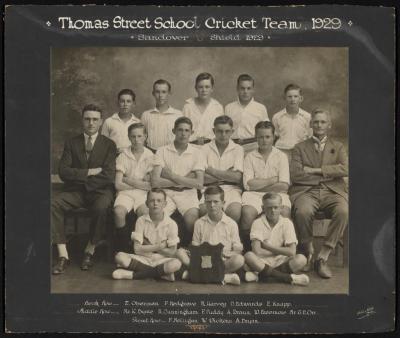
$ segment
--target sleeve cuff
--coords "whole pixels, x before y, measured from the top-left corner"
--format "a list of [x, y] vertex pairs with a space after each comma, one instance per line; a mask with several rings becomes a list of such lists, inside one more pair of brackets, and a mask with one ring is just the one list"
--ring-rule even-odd
[[175, 237], [177, 238], [169, 239], [167, 241], [167, 246], [170, 247], [177, 245], [180, 241], [179, 237]]

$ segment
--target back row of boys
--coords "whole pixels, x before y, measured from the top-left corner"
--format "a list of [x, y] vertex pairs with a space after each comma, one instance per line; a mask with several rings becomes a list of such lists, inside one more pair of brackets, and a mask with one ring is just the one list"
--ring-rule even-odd
[[[131, 146], [127, 148], [120, 146], [122, 152], [117, 159], [115, 185], [119, 192], [114, 205], [115, 222], [118, 229], [117, 233], [122, 243], [130, 235], [126, 233], [125, 216], [133, 208], [138, 216], [147, 214], [146, 191], [153, 187], [167, 189], [165, 213], [169, 215], [177, 208], [183, 218], [189, 233], [196, 233], [195, 223], [199, 227], [198, 216], [206, 213], [207, 201], [201, 201], [200, 212], [196, 189], [201, 189], [203, 185], [218, 184], [224, 190], [225, 213], [242, 226], [242, 238], [249, 235], [252, 224], [262, 210], [262, 197], [266, 191], [278, 193], [279, 199], [279, 212], [284, 216], [290, 216], [290, 202], [287, 192], [289, 185], [289, 169], [287, 156], [272, 146], [274, 142], [274, 135], [284, 135], [280, 139], [288, 150], [298, 142], [309, 137], [310, 115], [304, 112], [300, 115], [299, 104], [302, 99], [299, 87], [291, 85], [286, 88], [287, 109], [274, 116], [275, 124], [280, 128], [277, 134], [274, 125], [269, 122], [265, 107], [255, 102], [252, 97], [255, 82], [247, 75], [241, 75], [238, 80], [239, 101], [226, 106], [226, 115], [217, 114], [215, 118], [208, 116], [207, 121], [201, 122], [209, 105], [204, 106], [202, 113], [195, 99], [187, 101], [186, 112], [191, 118], [170, 115], [160, 113], [160, 107], [170, 111], [167, 98], [170, 92], [170, 85], [164, 80], [156, 81], [152, 90], [157, 102], [157, 110], [147, 111], [142, 116], [143, 124], [133, 120], [127, 131], [124, 124], [134, 119], [131, 110], [134, 100], [133, 92], [122, 91], [119, 96], [120, 109], [123, 113], [106, 120], [103, 133], [113, 130], [120, 136], [115, 139], [117, 146], [122, 144], [122, 135], [126, 134]], [[196, 132], [195, 123], [201, 130], [211, 117], [213, 123], [212, 130], [216, 141], [202, 146], [202, 152], [198, 152], [198, 147], [188, 144]], [[172, 130], [173, 138], [170, 143], [158, 148], [155, 160], [152, 153], [144, 147], [147, 135], [150, 139], [151, 129], [157, 128], [153, 142], [160, 141], [160, 134], [164, 132], [165, 141], [168, 137], [167, 131]], [[199, 96], [210, 96], [214, 82], [209, 74], [200, 74], [196, 80], [196, 86]], [[230, 141], [235, 134], [240, 138], [242, 144], [251, 143], [257, 139], [258, 151], [249, 153], [243, 165], [244, 152], [242, 147]], [[325, 113], [317, 114], [320, 118], [316, 118], [318, 124], [330, 125], [330, 119]], [[197, 132], [196, 144], [208, 143], [208, 137], [200, 136], [209, 134]], [[341, 227], [335, 227], [334, 238], [340, 236], [348, 219], [344, 219]], [[221, 237], [223, 232], [219, 234], [210, 228], [206, 233], [209, 240], [213, 241], [212, 237]], [[307, 263], [310, 263], [313, 251], [312, 242], [307, 249]], [[325, 263], [331, 249], [332, 243], [322, 255]], [[251, 119], [253, 124], [251, 137], [244, 137], [250, 130], [248, 123]], [[325, 267], [321, 277], [330, 277], [331, 272]], [[247, 191], [241, 197], [242, 172], [244, 186]], [[251, 104], [259, 108], [247, 112]], [[243, 105], [241, 98], [247, 98], [247, 105]], [[203, 226], [207, 227], [207, 220], [202, 217]], [[164, 117], [172, 122], [160, 122]], [[127, 122], [123, 122], [121, 118], [125, 114]], [[196, 114], [189, 109], [198, 109]], [[168, 129], [168, 123], [174, 125]], [[154, 126], [150, 123], [157, 120]]]
[[[156, 101], [155, 108], [145, 111], [141, 116], [141, 121], [145, 126], [148, 132], [147, 147], [155, 151], [160, 147], [171, 143], [174, 138], [172, 131], [174, 121], [182, 115], [190, 118], [193, 124], [193, 133], [190, 137], [190, 142], [196, 144], [204, 144], [214, 138], [213, 123], [216, 117], [224, 114], [232, 118], [234, 132], [231, 137], [235, 142], [244, 145], [246, 151], [255, 149], [254, 128], [258, 121], [269, 121], [267, 110], [264, 105], [254, 100], [254, 79], [248, 74], [241, 74], [237, 80], [237, 88], [238, 100], [228, 104], [225, 108], [216, 100], [212, 96], [214, 85], [214, 79], [210, 73], [201, 73], [196, 77], [195, 86], [197, 97], [186, 100], [182, 112], [169, 106], [169, 97], [171, 93], [171, 84], [165, 80], [157, 80], [153, 85], [153, 95]], [[310, 114], [299, 107], [303, 99], [300, 86], [289, 84], [284, 91], [284, 96], [286, 103], [286, 107], [274, 115], [272, 121], [275, 127], [275, 136], [279, 138], [274, 146], [290, 155], [290, 151], [295, 144], [306, 139], [311, 136], [309, 124], [310, 120]], [[112, 139], [116, 144], [119, 153], [124, 148], [130, 146], [130, 142], [127, 136], [127, 128], [133, 123], [141, 122], [133, 113], [135, 102], [135, 93], [129, 89], [123, 89], [118, 95], [119, 111], [106, 120], [102, 128], [102, 134]]]

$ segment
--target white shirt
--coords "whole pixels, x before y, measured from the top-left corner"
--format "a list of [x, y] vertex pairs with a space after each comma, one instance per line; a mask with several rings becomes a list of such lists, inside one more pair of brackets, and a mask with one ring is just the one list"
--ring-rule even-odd
[[281, 151], [274, 147], [272, 147], [272, 150], [268, 157], [266, 162], [257, 149], [251, 152], [245, 157], [244, 164], [243, 180], [244, 186], [246, 190], [250, 190], [247, 182], [252, 179], [257, 178], [261, 178], [265, 179], [273, 177], [278, 175], [278, 181], [285, 183], [290, 184], [289, 164], [287, 156]]
[[132, 234], [132, 239], [137, 241], [141, 244], [143, 244], [144, 239], [147, 239], [150, 244], [159, 244], [166, 240], [168, 247], [172, 247], [180, 242], [178, 235], [178, 228], [176, 223], [168, 216], [164, 212], [164, 217], [162, 221], [156, 226], [151, 219], [149, 214], [144, 215], [138, 218], [135, 226], [135, 230]]
[[88, 138], [91, 137], [91, 140], [93, 147], [94, 145], [98, 135], [98, 132], [90, 136], [85, 133], [84, 132], [85, 145], [85, 147], [88, 141]]
[[128, 127], [134, 123], [138, 123], [141, 121], [136, 116], [132, 114], [129, 120], [125, 122], [119, 118], [119, 116], [117, 112], [110, 117], [106, 119], [102, 127], [102, 134], [113, 140], [117, 146], [118, 152], [121, 152], [123, 148], [127, 147], [131, 145], [131, 143], [128, 137]]
[[143, 179], [146, 174], [151, 172], [153, 168], [155, 161], [155, 155], [148, 149], [144, 147], [144, 151], [138, 161], [136, 158], [130, 148], [124, 148], [121, 154], [117, 157], [116, 162], [116, 171], [122, 172], [126, 177], [139, 179]]
[[184, 116], [190, 118], [193, 124], [193, 129], [194, 133], [190, 136], [190, 141], [196, 140], [198, 137], [202, 137], [210, 139], [214, 139], [213, 125], [215, 118], [219, 116], [224, 115], [224, 110], [222, 105], [216, 100], [212, 98], [206, 108], [203, 112], [200, 111], [193, 98], [186, 99], [186, 101], [182, 111]]
[[275, 135], [279, 137], [275, 145], [278, 149], [291, 149], [298, 143], [307, 139], [312, 135], [312, 130], [310, 127], [311, 114], [300, 108], [298, 113], [294, 115], [287, 113], [286, 108], [276, 113], [272, 118], [272, 122], [275, 128]]
[[263, 104], [256, 102], [253, 97], [250, 102], [246, 106], [242, 106], [239, 100], [233, 102], [228, 104], [225, 108], [225, 114], [232, 118], [233, 122], [234, 132], [231, 138], [241, 138], [239, 139], [253, 138], [255, 135], [255, 126], [258, 122], [263, 121], [269, 121], [269, 119], [266, 107]]
[[169, 107], [166, 111], [161, 113], [157, 108], [155, 108], [145, 111], [142, 115], [141, 119], [147, 130], [148, 136], [147, 143], [149, 147], [153, 149], [157, 149], [162, 146], [169, 144], [174, 141], [174, 135], [172, 131], [176, 119], [182, 116], [181, 112], [171, 107]]
[[192, 242], [193, 245], [198, 246], [205, 242], [207, 242], [212, 245], [216, 245], [220, 243], [224, 245], [223, 249], [223, 253], [228, 253], [232, 251], [235, 246], [235, 249], [243, 250], [243, 246], [240, 240], [238, 226], [235, 221], [223, 213], [222, 219], [217, 223], [213, 222], [208, 215], [203, 216], [195, 222], [193, 235]]
[[185, 176], [192, 171], [205, 170], [205, 161], [203, 155], [200, 150], [191, 144], [188, 144], [187, 148], [183, 153], [179, 154], [175, 147], [173, 143], [158, 149], [156, 153], [156, 165], [170, 169], [174, 173], [183, 176]]
[[244, 151], [242, 147], [231, 140], [230, 139], [227, 147], [220, 156], [215, 140], [210, 142], [210, 143], [203, 145], [201, 149], [204, 155], [206, 162], [206, 167], [211, 167], [215, 169], [222, 170], [226, 170], [231, 169], [235, 171], [243, 172]]
[[[271, 227], [264, 213], [263, 215], [254, 221], [251, 227], [250, 236], [251, 241], [255, 240], [259, 240], [261, 242], [268, 240], [268, 243], [273, 246], [280, 247], [287, 246], [294, 243], [297, 245], [298, 242], [293, 224], [291, 220], [287, 218], [280, 216], [278, 221], [275, 226]], [[287, 260], [289, 256], [281, 255], [276, 255], [271, 252], [271, 257], [267, 258], [268, 262], [271, 267], [275, 267], [278, 266]]]
[[314, 136], [312, 136], [313, 142], [314, 140], [315, 149], [321, 153], [323, 152], [328, 138], [326, 136], [321, 140]]

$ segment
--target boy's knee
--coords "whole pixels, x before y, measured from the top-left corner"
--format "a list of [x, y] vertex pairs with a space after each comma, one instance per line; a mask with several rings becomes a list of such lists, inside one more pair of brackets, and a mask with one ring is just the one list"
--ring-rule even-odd
[[293, 272], [297, 272], [301, 270], [307, 263], [307, 258], [302, 254], [297, 254], [291, 259], [290, 266]]
[[246, 262], [253, 261], [255, 257], [255, 254], [251, 251], [247, 251], [249, 252], [245, 253], [244, 258]]
[[244, 257], [240, 254], [235, 254], [237, 255], [232, 256], [231, 261], [234, 266], [238, 269], [244, 265], [245, 261]]
[[117, 252], [117, 253], [114, 258], [115, 262], [115, 263], [119, 264], [123, 263], [124, 259], [126, 259], [126, 254], [123, 252]]

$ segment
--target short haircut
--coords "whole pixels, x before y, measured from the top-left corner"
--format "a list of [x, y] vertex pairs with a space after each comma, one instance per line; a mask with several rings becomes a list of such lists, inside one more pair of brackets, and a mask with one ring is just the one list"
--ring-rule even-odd
[[144, 134], [147, 134], [146, 127], [145, 128], [144, 124], [140, 123], [133, 123], [135, 124], [131, 124], [128, 128], [128, 136], [132, 130], [137, 129], [143, 129]]
[[301, 95], [302, 95], [302, 91], [301, 87], [296, 84], [290, 84], [286, 86], [284, 90], [284, 94], [286, 94], [288, 91], [293, 90], [298, 90], [300, 94]]
[[254, 80], [250, 75], [246, 74], [243, 74], [239, 75], [239, 76], [237, 80], [237, 86], [239, 86], [240, 82], [247, 81], [252, 81], [253, 86], [255, 85], [255, 81]]
[[224, 115], [222, 115], [215, 118], [213, 126], [215, 127], [219, 124], [229, 124], [233, 129], [233, 121], [230, 116]]
[[274, 192], [268, 192], [263, 195], [262, 200], [263, 202], [267, 200], [274, 199], [272, 200], [276, 199], [280, 199], [281, 203], [282, 202], [282, 198], [278, 193]]
[[222, 202], [223, 200], [224, 202], [224, 191], [221, 187], [216, 185], [212, 185], [212, 186], [207, 187], [204, 193], [204, 195], [215, 195], [219, 194]]
[[331, 121], [331, 116], [330, 111], [329, 111], [325, 109], [319, 108], [317, 108], [313, 110], [311, 114], [311, 120], [313, 120], [315, 116], [315, 115], [320, 114], [326, 114], [328, 118], [329, 121]]
[[210, 73], [204, 72], [198, 75], [195, 80], [195, 85], [196, 87], [198, 83], [203, 80], [209, 80], [211, 81], [211, 85], [214, 86], [214, 80], [213, 76]]
[[129, 95], [131, 96], [133, 101], [135, 101], [136, 97], [135, 92], [134, 94], [133, 90], [129, 89], [122, 89], [118, 94], [117, 98], [120, 99], [121, 96], [124, 95]]
[[168, 86], [169, 93], [171, 91], [171, 87], [172, 88], [170, 83], [166, 80], [162, 79], [159, 79], [155, 81], [153, 85], [153, 91], [155, 90], [155, 86], [158, 85], [162, 85], [164, 84]]
[[166, 193], [163, 189], [159, 188], [153, 188], [147, 192], [147, 195], [146, 200], [148, 200], [150, 196], [151, 193], [161, 193], [164, 197], [165, 201], [167, 196]]
[[94, 104], [88, 104], [84, 106], [82, 110], [82, 118], [84, 113], [84, 112], [89, 111], [96, 111], [100, 113], [101, 118], [102, 118], [103, 113], [101, 108], [98, 106]]
[[257, 130], [260, 129], [271, 129], [274, 136], [275, 132], [275, 128], [273, 124], [269, 121], [259, 121], [255, 126], [255, 135], [257, 134]]
[[191, 120], [190, 119], [190, 118], [183, 116], [184, 117], [179, 117], [179, 118], [175, 120], [174, 125], [174, 129], [176, 129], [179, 125], [180, 124], [184, 123], [190, 125], [191, 129], [193, 129], [193, 124]]

